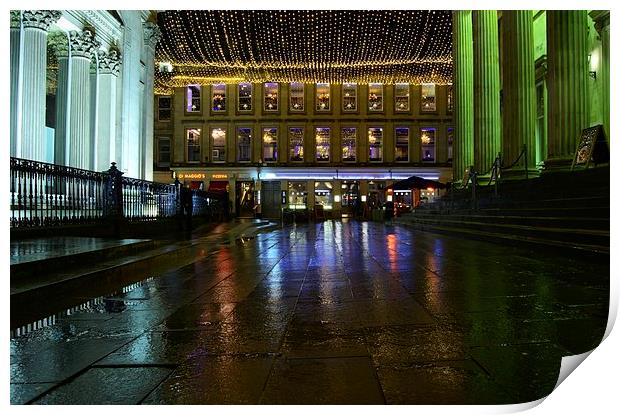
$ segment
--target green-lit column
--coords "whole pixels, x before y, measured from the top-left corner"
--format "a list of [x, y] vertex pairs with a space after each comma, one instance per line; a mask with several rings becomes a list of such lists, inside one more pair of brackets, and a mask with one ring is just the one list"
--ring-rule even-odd
[[498, 29], [497, 11], [493, 10], [473, 11], [473, 44], [474, 66], [474, 152], [475, 156], [474, 165], [481, 174], [488, 171], [500, 150], [501, 140], [500, 99], [499, 66]]
[[590, 14], [595, 23], [595, 27], [600, 36], [601, 41], [602, 55], [597, 74], [602, 84], [602, 105], [604, 129], [607, 137], [610, 137], [610, 14], [609, 10], [600, 11], [591, 11]]
[[473, 51], [471, 11], [453, 11], [453, 68], [454, 97], [455, 101], [454, 110], [455, 128], [454, 137], [453, 176], [455, 181], [462, 179], [466, 169], [473, 164], [473, 112], [474, 108], [473, 99]]
[[[536, 112], [535, 72], [533, 32], [533, 16], [531, 10], [511, 10], [502, 12], [502, 38], [504, 58], [502, 63], [503, 83], [502, 153], [505, 164], [512, 164], [521, 153], [523, 145], [527, 146], [528, 169], [534, 169], [536, 160], [536, 138], [535, 134]], [[526, 159], [522, 158], [512, 171], [516, 172], [523, 171]]]
[[587, 78], [588, 74], [587, 61], [587, 11], [583, 10], [567, 11], [547, 11], [548, 92], [548, 156], [545, 162], [545, 168], [563, 167], [570, 165], [583, 128], [587, 127], [588, 114], [587, 107]]

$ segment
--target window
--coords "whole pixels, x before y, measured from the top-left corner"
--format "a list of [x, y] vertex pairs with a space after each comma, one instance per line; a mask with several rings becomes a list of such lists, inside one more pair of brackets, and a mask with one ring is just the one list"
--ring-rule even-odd
[[186, 130], [187, 156], [187, 162], [201, 162], [201, 129], [192, 128]]
[[333, 182], [324, 182], [314, 181], [315, 201], [315, 206], [322, 205], [325, 210], [329, 210], [333, 208]]
[[252, 105], [252, 83], [240, 83], [237, 88], [238, 96], [238, 106], [237, 110], [240, 112], [251, 112], [253, 108]]
[[431, 112], [436, 111], [435, 84], [421, 84], [421, 112]]
[[169, 137], [158, 137], [158, 150], [157, 167], [169, 167], [171, 159], [170, 144], [170, 140], [171, 141]]
[[341, 132], [342, 154], [342, 161], [352, 162], [356, 161], [356, 149], [357, 133], [356, 128], [342, 128]]
[[369, 155], [369, 161], [382, 161], [382, 156], [383, 128], [369, 128], [368, 131]]
[[316, 161], [321, 162], [328, 162], [330, 159], [330, 141], [331, 143], [330, 134], [330, 128], [322, 128], [316, 128], [315, 132], [316, 148]]
[[383, 111], [383, 85], [379, 83], [370, 83], [369, 86], [369, 95], [368, 99], [369, 111], [374, 112], [379, 112]]
[[292, 112], [303, 112], [305, 108], [304, 101], [304, 84], [299, 82], [290, 83], [290, 105], [289, 110]]
[[278, 83], [264, 83], [264, 110], [274, 112], [278, 111], [278, 105], [279, 101], [278, 92]]
[[342, 88], [343, 106], [343, 112], [357, 112], [357, 84], [343, 84]]
[[186, 89], [186, 112], [191, 113], [197, 113], [201, 111], [201, 89], [200, 85], [189, 85]]
[[212, 96], [212, 111], [217, 112], [226, 112], [226, 84], [214, 84], [211, 86]]
[[240, 162], [251, 162], [251, 128], [247, 127], [237, 128], [237, 160]]
[[269, 127], [267, 128], [263, 128], [263, 161], [267, 162], [270, 161], [277, 161], [277, 147], [278, 133], [277, 128], [273, 127]]
[[299, 162], [303, 161], [304, 155], [304, 129], [300, 127], [290, 127], [289, 130], [289, 153], [290, 161]]
[[171, 102], [172, 98], [169, 96], [158, 96], [158, 121], [162, 122], [163, 121], [170, 121], [171, 119], [172, 104]]
[[222, 128], [211, 128], [211, 136], [212, 162], [226, 162], [226, 130]]
[[447, 88], [447, 112], [451, 113], [453, 110], [454, 101], [454, 97], [453, 93], [454, 93], [452, 85], [448, 85]]
[[307, 181], [302, 181], [298, 182], [288, 181], [288, 194], [289, 208], [294, 209], [305, 209], [307, 202]]
[[404, 162], [409, 161], [409, 128], [395, 128], [395, 141], [396, 145], [395, 154], [395, 161]]
[[330, 83], [316, 83], [316, 111], [330, 111]]
[[409, 111], [410, 107], [409, 94], [409, 83], [399, 83], [394, 86], [395, 95], [394, 93], [395, 98], [395, 112], [405, 112]]
[[451, 127], [447, 129], [447, 136], [448, 150], [447, 148], [448, 158], [447, 156], [448, 161], [452, 161], [453, 157], [453, 146], [454, 128]]
[[435, 136], [436, 128], [422, 128], [420, 137], [422, 153], [422, 161], [435, 161]]

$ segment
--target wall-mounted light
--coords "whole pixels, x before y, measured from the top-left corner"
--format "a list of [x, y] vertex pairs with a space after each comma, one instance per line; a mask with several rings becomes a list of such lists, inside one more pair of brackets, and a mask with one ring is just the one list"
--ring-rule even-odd
[[[591, 68], [596, 65], [598, 64], [598, 59], [595, 59], [595, 62], [592, 61], [592, 55], [591, 53], [587, 55], [588, 67]], [[590, 77], [596, 80], [597, 76], [597, 75], [596, 71], [594, 71], [590, 70], [588, 73]]]
[[334, 202], [336, 203], [340, 203], [341, 201], [341, 196], [339, 195], [334, 195]]
[[367, 195], [361, 195], [361, 200], [362, 202], [366, 202], [367, 200]]

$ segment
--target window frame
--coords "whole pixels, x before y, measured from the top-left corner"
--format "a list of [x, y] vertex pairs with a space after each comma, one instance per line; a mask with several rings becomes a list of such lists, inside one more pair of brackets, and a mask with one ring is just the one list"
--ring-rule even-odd
[[[228, 108], [227, 87], [226, 83], [220, 83], [216, 84], [210, 84], [210, 110], [211, 114], [216, 115], [226, 115], [228, 112]], [[224, 110], [218, 110], [214, 109], [214, 88], [217, 86], [223, 86], [224, 95], [223, 96]]]
[[[314, 129], [314, 161], [318, 163], [329, 163], [333, 161], [332, 152], [332, 128], [329, 126], [315, 126]], [[318, 155], [318, 149], [317, 134], [319, 129], [326, 129], [329, 131], [328, 154], [328, 160], [319, 160]]]
[[[332, 104], [331, 83], [316, 83], [314, 88], [315, 96], [315, 107], [314, 109], [315, 113], [331, 113], [332, 109]], [[326, 109], [320, 109], [319, 98], [319, 86], [324, 87], [326, 86], [327, 90], [327, 100], [328, 104]]]
[[[382, 163], [384, 160], [384, 155], [383, 151], [384, 147], [384, 138], [385, 127], [383, 126], [368, 126], [367, 129], [367, 133], [368, 155], [368, 162], [373, 163]], [[371, 155], [370, 130], [373, 129], [380, 129], [381, 131], [381, 140], [380, 147], [381, 159], [379, 160], [371, 160], [370, 153]]]
[[[167, 123], [172, 121], [173, 103], [172, 104], [173, 96], [171, 95], [158, 95], [157, 98], [157, 109], [158, 107], [157, 116], [157, 121]], [[163, 108], [163, 110], [167, 110], [171, 112], [170, 113], [169, 118], [163, 120], [160, 116], [162, 109], [161, 105], [160, 104], [160, 100], [163, 98], [168, 98], [170, 102], [170, 107], [168, 108]]]
[[[184, 129], [184, 136], [185, 160], [187, 164], [200, 164], [203, 159], [203, 151], [202, 153], [203, 148], [202, 139], [203, 139], [202, 132], [202, 127], [196, 127], [186, 126]], [[198, 144], [198, 150], [199, 160], [189, 160], [189, 138], [188, 134], [190, 130], [198, 130], [200, 135], [199, 139], [197, 140]]]
[[[303, 163], [305, 160], [305, 130], [304, 126], [298, 125], [291, 125], [287, 127], [287, 161], [291, 163]], [[301, 160], [293, 160], [291, 152], [292, 148], [291, 143], [291, 139], [292, 137], [290, 133], [292, 129], [301, 129], [302, 134], [301, 141], [302, 153]]]
[[[289, 82], [288, 85], [289, 90], [288, 109], [289, 113], [300, 114], [306, 114], [306, 110], [305, 93], [306, 95], [305, 85], [303, 82]], [[292, 85], [297, 84], [301, 85], [301, 93], [302, 109], [297, 109], [293, 108], [292, 99], [293, 97], [292, 92], [293, 90]]]
[[[260, 158], [263, 163], [277, 163], [279, 154], [279, 135], [280, 133], [278, 125], [265, 125], [261, 127], [261, 156]], [[265, 151], [265, 143], [264, 136], [265, 130], [270, 130], [272, 129], [276, 129], [275, 138], [275, 158], [271, 160], [267, 160], [262, 157], [265, 155], [264, 149]]]
[[[185, 115], [202, 115], [203, 108], [202, 104], [203, 100], [203, 90], [202, 85], [198, 84], [190, 84], [185, 87], [184, 105], [184, 109]], [[199, 109], [195, 111], [188, 110], [189, 103], [188, 100], [189, 98], [188, 93], [188, 89], [191, 87], [198, 87], [199, 95], [198, 99], [199, 101]], [[194, 98], [192, 97], [192, 103]]]
[[[420, 161], [423, 163], [428, 163], [430, 164], [437, 163], [437, 134], [438, 128], [435, 126], [424, 126], [419, 128], [419, 132], [420, 154]], [[433, 160], [424, 160], [424, 156], [423, 151], [424, 145], [422, 141], [422, 135], [424, 130], [434, 130], [433, 139]]]
[[[409, 83], [397, 83], [395, 84], [394, 85], [394, 112], [397, 113], [411, 113], [411, 84]], [[400, 97], [404, 97], [401, 95], [397, 95], [397, 90], [398, 85], [406, 85], [406, 89], [407, 91], [406, 95], [407, 101], [407, 108], [405, 109], [399, 109], [398, 105], [397, 104], [397, 98]]]
[[[237, 163], [251, 163], [253, 158], [253, 142], [252, 138], [253, 132], [253, 127], [250, 125], [236, 125], [235, 128], [235, 148], [236, 152], [235, 159]], [[239, 144], [239, 129], [246, 129], [250, 131], [249, 138], [249, 160], [240, 160], [239, 156], [241, 152], [238, 150], [240, 149]]]
[[[446, 127], [446, 133], [447, 153], [447, 157], [446, 161], [451, 163], [452, 161], [453, 163], [454, 153], [454, 130], [455, 130], [454, 126], [450, 125]], [[450, 143], [450, 130], [452, 130], [452, 143]]]
[[[356, 83], [343, 83], [341, 89], [341, 108], [343, 113], [347, 113], [354, 114], [359, 112], [359, 85]], [[355, 103], [355, 109], [346, 109], [345, 104], [345, 98], [347, 98], [345, 95], [345, 86], [354, 86], [355, 96], [354, 95]]]
[[357, 145], [359, 141], [358, 135], [359, 127], [357, 126], [340, 126], [340, 139], [341, 147], [343, 147], [344, 143], [343, 130], [347, 129], [351, 129], [355, 130], [355, 137], [354, 160], [345, 160], [344, 155], [343, 157], [344, 151], [343, 153], [341, 148], [341, 158], [343, 163], [356, 163], [359, 161], [358, 154], [358, 150], [359, 146]]
[[[367, 103], [368, 113], [377, 114], [383, 113], [385, 109], [385, 85], [382, 83], [369, 83], [368, 86], [368, 92]], [[380, 95], [377, 96], [380, 97], [381, 108], [379, 109], [372, 109], [372, 107], [370, 103], [371, 93], [371, 86], [378, 86], [376, 85], [381, 85], [380, 91]]]
[[[172, 160], [172, 137], [169, 135], [162, 135], [157, 137], [157, 153], [156, 164], [158, 168], [167, 168], [171, 166]], [[169, 150], [168, 148], [169, 160], [166, 162], [161, 162], [161, 148], [160, 142], [163, 140], [168, 140], [168, 144]]]
[[[252, 114], [254, 111], [254, 93], [253, 88], [254, 90], [254, 85], [250, 82], [243, 82], [236, 84], [236, 92], [237, 90], [236, 96], [237, 100], [236, 105], [236, 112], [239, 114]], [[250, 103], [250, 109], [241, 109], [241, 97], [240, 95], [241, 85], [250, 85], [250, 97], [249, 95]]]
[[[407, 126], [394, 126], [394, 145], [395, 149], [394, 156], [394, 162], [399, 163], [409, 163], [411, 159], [411, 127]], [[407, 131], [407, 160], [397, 160], [397, 150], [399, 146], [397, 130], [406, 129]]]
[[[221, 164], [227, 162], [228, 140], [228, 129], [226, 126], [218, 125], [210, 125], [209, 128], [209, 148], [211, 152], [210, 162], [216, 164]], [[225, 133], [224, 140], [224, 153], [223, 160], [214, 160], [214, 153], [216, 150], [214, 144], [215, 140], [213, 136], [213, 130], [221, 130]], [[218, 153], [218, 157], [222, 157], [219, 153], [220, 149], [217, 149]]]
[[[262, 108], [264, 113], [270, 113], [272, 114], [281, 112], [280, 111], [281, 96], [280, 91], [280, 82], [264, 82], [263, 85], [262, 104]], [[267, 105], [266, 100], [267, 96], [266, 91], [267, 93], [267, 84], [276, 84], [276, 109], [267, 109]]]
[[[420, 112], [423, 113], [437, 113], [437, 85], [433, 83], [423, 83], [425, 84], [420, 84]], [[434, 108], [432, 109], [424, 109], [423, 92], [424, 86], [427, 85], [433, 85]]]

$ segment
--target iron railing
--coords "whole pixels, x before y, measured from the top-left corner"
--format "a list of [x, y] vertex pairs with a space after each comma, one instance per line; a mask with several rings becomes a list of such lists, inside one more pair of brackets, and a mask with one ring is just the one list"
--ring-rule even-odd
[[[207, 216], [222, 218], [226, 203], [222, 196], [198, 190], [182, 189], [178, 180], [173, 184], [164, 184], [126, 177], [116, 167], [114, 162], [107, 172], [98, 172], [41, 162], [10, 157], [10, 228], [27, 228], [61, 226], [78, 224], [107, 223], [111, 220], [142, 221], [152, 221], [186, 215], [191, 211], [192, 216]], [[191, 202], [182, 203], [181, 196], [184, 191], [191, 192]]]

